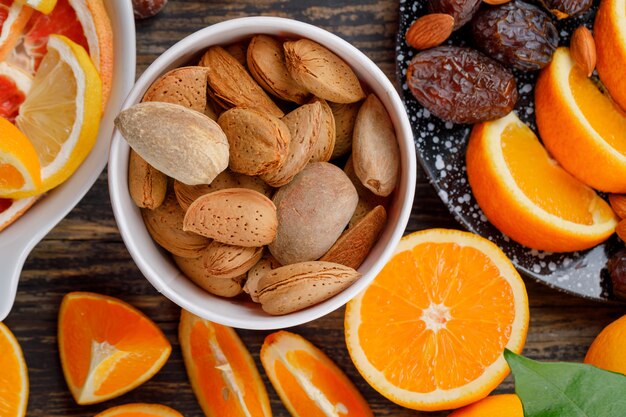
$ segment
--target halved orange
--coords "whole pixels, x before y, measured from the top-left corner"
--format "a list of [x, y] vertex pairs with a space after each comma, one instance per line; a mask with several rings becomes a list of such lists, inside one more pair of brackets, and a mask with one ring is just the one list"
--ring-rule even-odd
[[[607, 239], [615, 230], [617, 220], [609, 205], [590, 188], [572, 176], [552, 160], [533, 132], [513, 112], [503, 118], [475, 125], [472, 131], [466, 154], [468, 179], [476, 200], [490, 222], [512, 239], [530, 248], [555, 252], [563, 252], [587, 249]], [[562, 124], [563, 120], [555, 118], [553, 123]]]
[[521, 353], [527, 333], [529, 319], [528, 298], [523, 281], [509, 260], [495, 244], [477, 235], [456, 230], [430, 229], [408, 235], [402, 239], [394, 255], [368, 288], [348, 303], [345, 315], [345, 337], [350, 356], [359, 371], [371, 386], [390, 400], [405, 407], [425, 411], [445, 410], [464, 406], [486, 397], [510, 372], [503, 355], [504, 348]]
[[21, 348], [16, 338], [6, 326], [0, 322], [0, 368], [2, 371], [0, 373], [0, 416], [5, 417], [25, 417], [28, 400], [29, 389], [28, 372]]
[[622, 108], [626, 110], [626, 85], [624, 81], [623, 70], [626, 66], [626, 0], [601, 0], [594, 25], [594, 39], [596, 44], [597, 58], [597, 70], [601, 80], [608, 89], [611, 95]]
[[345, 374], [321, 351], [301, 336], [285, 331], [280, 331], [267, 336], [261, 349], [261, 360], [268, 376], [283, 403], [294, 417], [325, 417], [329, 416], [356, 417], [374, 416], [368, 404]]
[[[541, 71], [535, 88], [536, 120], [540, 135], [544, 144], [552, 156], [571, 174], [586, 184], [598, 190], [617, 193], [626, 193], [626, 114], [606, 95], [602, 93], [598, 87], [574, 62], [568, 48], [562, 47], [557, 49], [550, 64]], [[624, 83], [621, 68], [616, 62], [611, 64], [618, 73], [620, 83]]]
[[518, 396], [514, 394], [501, 394], [487, 397], [477, 402], [462, 408], [450, 414], [448, 417], [524, 417], [523, 408], [522, 404]]
[[83, 292], [71, 292], [64, 297], [60, 308], [58, 330], [58, 339], [61, 362], [66, 381], [74, 398], [78, 404], [93, 404], [117, 397], [135, 388], [148, 380], [160, 370], [167, 360], [171, 352], [171, 346], [159, 328], [145, 315], [130, 305], [118, 299], [98, 294]]
[[96, 415], [95, 417], [183, 417], [183, 415], [177, 411], [167, 406], [157, 404], [133, 403], [110, 408]]
[[41, 178], [41, 170], [38, 153], [33, 145], [25, 135], [14, 125], [0, 116], [0, 197], [11, 198], [16, 194], [23, 193], [34, 195], [39, 193], [42, 185]]
[[584, 360], [585, 363], [590, 364], [602, 369], [614, 372], [621, 373], [626, 375], [626, 355], [624, 355], [624, 346], [626, 343], [626, 314], [610, 324], [603, 329], [594, 340], [589, 349]]
[[202, 319], [183, 309], [179, 329], [179, 339], [185, 364], [192, 388], [201, 407], [207, 417], [268, 417], [272, 415], [267, 392], [252, 357], [233, 329]]
[[3, 61], [7, 54], [12, 50], [19, 38], [24, 28], [32, 15], [33, 9], [13, 0], [0, 0], [0, 61]]

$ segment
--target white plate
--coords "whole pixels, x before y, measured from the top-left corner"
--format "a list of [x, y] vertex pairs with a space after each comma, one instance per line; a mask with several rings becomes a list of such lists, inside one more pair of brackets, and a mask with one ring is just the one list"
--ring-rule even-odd
[[114, 37], [114, 69], [111, 95], [101, 123], [97, 141], [91, 153], [70, 179], [46, 195], [16, 222], [0, 233], [0, 321], [5, 319], [12, 308], [23, 264], [33, 247], [58, 223], [75, 207], [95, 182], [107, 163], [111, 135], [113, 130], [113, 121], [123, 101], [134, 83], [136, 62], [135, 39], [135, 29], [132, 5], [130, 0], [108, 0], [103, 2], [111, 20]]

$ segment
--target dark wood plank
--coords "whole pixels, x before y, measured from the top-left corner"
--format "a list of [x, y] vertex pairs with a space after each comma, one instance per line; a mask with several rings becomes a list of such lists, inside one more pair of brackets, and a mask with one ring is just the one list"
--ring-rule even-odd
[[[5, 323], [15, 332], [24, 349], [31, 382], [31, 396], [28, 411], [30, 417], [90, 416], [111, 406], [131, 402], [155, 402], [170, 405], [189, 417], [203, 416], [186, 379], [177, 337], [179, 308], [159, 294], [143, 277], [131, 259], [119, 235], [109, 201], [105, 172], [82, 202], [33, 251], [25, 266], [15, 308]], [[136, 306], [157, 322], [173, 345], [172, 356], [161, 372], [141, 387], [117, 399], [95, 406], [77, 406], [72, 399], [62, 376], [56, 342], [56, 320], [59, 304], [64, 294], [75, 290], [92, 291], [119, 297]], [[380, 66], [390, 78], [394, 80], [394, 41], [397, 24], [397, 2], [392, 0], [342, 0], [330, 2], [311, 0], [286, 1], [276, 0], [216, 1], [172, 0], [161, 15], [137, 24], [138, 75], [163, 51], [185, 36], [208, 25], [232, 18], [251, 15], [274, 15], [290, 17], [317, 25], [338, 34], [362, 50]], [[601, 328], [624, 313], [624, 307], [595, 303], [554, 291], [530, 280], [526, 280], [531, 304], [531, 323], [525, 353], [531, 357], [546, 360], [582, 361], [590, 343]], [[404, 417], [428, 415], [442, 416], [448, 413], [425, 414], [404, 409], [388, 401], [374, 390], [360, 377], [348, 355], [343, 337], [343, 308], [314, 322], [292, 329], [309, 339], [337, 362], [368, 400], [377, 416]], [[459, 227], [420, 172], [408, 231], [434, 227]], [[241, 336], [259, 365], [258, 355], [263, 339], [269, 332], [239, 331]], [[274, 416], [285, 417], [289, 416], [264, 376], [271, 398]], [[497, 391], [508, 392], [512, 390], [512, 383], [509, 377]]]

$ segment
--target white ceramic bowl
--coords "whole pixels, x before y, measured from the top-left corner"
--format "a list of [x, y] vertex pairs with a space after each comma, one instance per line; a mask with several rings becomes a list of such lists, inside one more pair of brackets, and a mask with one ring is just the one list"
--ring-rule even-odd
[[203, 318], [226, 325], [238, 328], [267, 330], [295, 326], [318, 318], [340, 307], [368, 286], [388, 260], [404, 232], [412, 207], [416, 177], [416, 164], [412, 132], [404, 107], [393, 85], [379, 68], [360, 51], [344, 40], [320, 28], [294, 20], [272, 17], [246, 17], [227, 21], [210, 26], [187, 37], [173, 46], [159, 57], [140, 77], [123, 106], [127, 108], [139, 102], [147, 89], [159, 76], [172, 69], [196, 61], [209, 46], [229, 44], [256, 34], [266, 34], [299, 38], [309, 38], [325, 46], [345, 60], [382, 101], [393, 120], [401, 152], [401, 171], [400, 182], [388, 213], [389, 222], [379, 241], [359, 270], [363, 275], [357, 282], [339, 294], [313, 307], [283, 316], [272, 316], [263, 312], [259, 305], [214, 296], [204, 291], [184, 276], [166, 253], [152, 240], [145, 227], [139, 210], [131, 200], [127, 184], [128, 164], [130, 147], [117, 130], [114, 134], [109, 163], [109, 185], [113, 209], [122, 236], [133, 258], [143, 273], [158, 291], [183, 308]]
[[103, 116], [96, 144], [87, 158], [69, 180], [49, 193], [13, 224], [0, 233], [0, 322], [8, 315], [13, 304], [23, 264], [33, 247], [59, 222], [66, 216], [83, 197], [95, 182], [107, 163], [111, 136], [113, 129], [113, 121], [135, 80], [136, 57], [135, 46], [135, 27], [131, 0], [104, 1], [104, 3], [111, 20], [114, 37], [114, 69], [111, 95]]

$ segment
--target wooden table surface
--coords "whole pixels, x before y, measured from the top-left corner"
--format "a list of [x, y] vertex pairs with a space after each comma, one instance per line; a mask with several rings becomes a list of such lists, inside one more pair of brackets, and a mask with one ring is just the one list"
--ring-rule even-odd
[[[104, 172], [82, 202], [35, 248], [25, 264], [14, 309], [5, 322], [14, 332], [22, 345], [29, 370], [31, 392], [27, 415], [31, 417], [91, 416], [111, 406], [132, 402], [150, 402], [167, 404], [189, 417], [201, 417], [202, 413], [187, 381], [177, 338], [179, 308], [157, 292], [144, 278], [129, 255], [119, 235], [109, 201], [107, 176]], [[173, 345], [173, 352], [168, 362], [156, 376], [142, 386], [117, 399], [93, 406], [79, 406], [75, 404], [64, 381], [58, 356], [56, 332], [58, 306], [65, 293], [76, 290], [91, 291], [118, 297], [131, 303], [157, 322]], [[260, 14], [289, 17], [312, 23], [337, 34], [361, 49], [394, 79], [394, 40], [397, 27], [398, 0], [295, 0], [222, 0], [171, 0], [161, 15], [137, 24], [138, 75], [164, 50], [187, 35], [206, 26], [231, 18]], [[530, 357], [542, 360], [582, 361], [589, 345], [600, 329], [626, 312], [623, 307], [596, 303], [563, 294], [526, 279], [531, 306], [531, 321], [525, 353]], [[291, 330], [303, 335], [333, 358], [362, 392], [377, 416], [419, 416], [427, 414], [404, 409], [389, 402], [370, 387], [360, 376], [350, 360], [343, 338], [343, 308], [323, 318]], [[435, 227], [458, 227], [420, 171], [409, 231]], [[261, 344], [268, 332], [238, 331], [259, 365], [258, 356]], [[275, 417], [289, 416], [264, 375]], [[498, 392], [513, 391], [510, 377], [499, 387]], [[448, 413], [435, 413], [430, 416], [443, 416]]]

